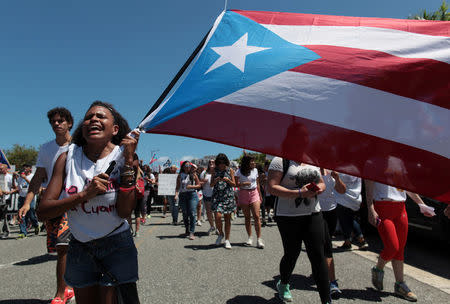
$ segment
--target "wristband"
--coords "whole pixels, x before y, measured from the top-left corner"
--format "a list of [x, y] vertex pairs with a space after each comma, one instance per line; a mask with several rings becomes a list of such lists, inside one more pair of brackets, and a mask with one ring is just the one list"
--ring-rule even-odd
[[304, 198], [302, 196], [301, 187], [298, 192], [299, 192], [299, 197], [302, 198]]
[[128, 188], [123, 187], [119, 187], [119, 189], [122, 193], [123, 192], [127, 193], [132, 191], [135, 190], [135, 186], [131, 186], [133, 187], [126, 187]]

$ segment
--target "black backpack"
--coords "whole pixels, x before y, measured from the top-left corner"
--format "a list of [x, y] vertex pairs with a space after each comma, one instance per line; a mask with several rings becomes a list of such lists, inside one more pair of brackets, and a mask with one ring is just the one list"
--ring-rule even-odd
[[288, 169], [289, 169], [290, 161], [290, 160], [283, 158], [282, 160], [283, 164], [282, 162], [283, 168], [283, 173], [282, 177], [280, 181], [281, 182], [287, 173]]
[[[280, 180], [280, 184], [286, 175], [289, 168], [290, 162], [290, 160], [288, 159], [283, 158], [282, 160], [283, 172], [282, 176]], [[277, 216], [276, 211], [277, 211], [278, 199], [279, 197], [277, 196], [273, 196], [275, 197], [274, 208], [274, 214], [275, 218]]]

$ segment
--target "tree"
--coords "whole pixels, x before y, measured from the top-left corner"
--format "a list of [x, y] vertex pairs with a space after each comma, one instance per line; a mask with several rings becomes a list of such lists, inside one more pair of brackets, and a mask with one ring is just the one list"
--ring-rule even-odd
[[5, 151], [5, 153], [8, 159], [11, 164], [16, 166], [17, 170], [18, 169], [22, 168], [24, 164], [35, 165], [37, 160], [38, 152], [33, 146], [27, 147], [24, 145], [15, 144], [11, 149]]
[[448, 5], [447, 5], [445, 0], [444, 0], [438, 10], [434, 12], [430, 13], [429, 13], [424, 9], [420, 14], [408, 17], [410, 18], [408, 19], [423, 20], [435, 20], [446, 21], [450, 21], [450, 12], [447, 12], [448, 8]]

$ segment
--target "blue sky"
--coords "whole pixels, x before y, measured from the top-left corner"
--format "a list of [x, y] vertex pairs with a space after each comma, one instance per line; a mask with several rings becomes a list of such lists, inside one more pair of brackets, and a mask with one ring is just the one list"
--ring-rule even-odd
[[[137, 126], [224, 8], [224, 0], [175, 0], [169, 1], [119, 0], [65, 0], [0, 1], [0, 98], [2, 109], [0, 124], [0, 148], [7, 149], [16, 143], [36, 146], [54, 137], [45, 115], [49, 108], [63, 106], [71, 110], [77, 123], [80, 119], [93, 100], [101, 100], [113, 103], [129, 122], [131, 127]], [[436, 11], [442, 0], [380, 0], [376, 1], [354, 0], [337, 1], [333, 0], [301, 1], [285, 0], [228, 0], [228, 9], [237, 9], [278, 11], [370, 17], [405, 18], [424, 9]], [[242, 149], [184, 137], [147, 134], [143, 134], [138, 149], [140, 157], [147, 161], [151, 159], [151, 151], [155, 151], [159, 158], [177, 160], [225, 152], [231, 159], [241, 155]]]

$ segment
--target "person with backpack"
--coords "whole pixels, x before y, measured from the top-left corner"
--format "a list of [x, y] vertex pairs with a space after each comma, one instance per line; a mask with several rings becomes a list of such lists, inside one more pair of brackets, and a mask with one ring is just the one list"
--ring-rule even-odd
[[324, 254], [324, 247], [325, 239], [323, 218], [321, 212], [318, 195], [324, 191], [326, 187], [318, 167], [283, 159], [275, 156], [269, 167], [268, 178], [268, 191], [277, 197], [275, 204], [275, 217], [282, 241], [284, 254], [280, 262], [280, 279], [276, 285], [280, 299], [284, 301], [292, 301], [292, 295], [290, 291], [289, 281], [301, 250], [302, 242], [304, 242], [309, 260], [311, 264], [312, 272], [322, 303], [331, 303], [330, 292], [330, 284], [328, 276], [328, 270]]

